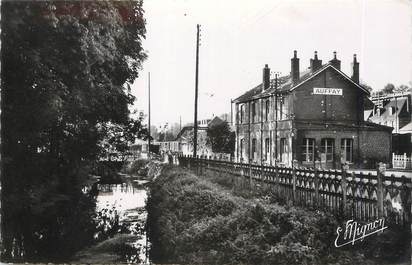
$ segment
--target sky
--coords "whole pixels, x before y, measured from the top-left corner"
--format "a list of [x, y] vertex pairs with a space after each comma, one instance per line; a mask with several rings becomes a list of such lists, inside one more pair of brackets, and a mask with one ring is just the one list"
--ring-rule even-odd
[[151, 124], [158, 126], [178, 122], [181, 116], [182, 124], [193, 122], [194, 110], [196, 35], [196, 23], [201, 25], [201, 43], [199, 55], [199, 120], [231, 112], [231, 100], [262, 82], [262, 69], [266, 63], [273, 70], [285, 75], [290, 73], [290, 59], [293, 55], [293, 50], [297, 50], [301, 71], [307, 68], [316, 49], [318, 56], [325, 63], [331, 60], [335, 51], [342, 64], [341, 68], [347, 75], [351, 75], [351, 63], [355, 53], [360, 63], [360, 79], [375, 90], [380, 90], [388, 83], [410, 85], [412, 69], [412, 2], [407, 0], [275, 0], [145, 0], [144, 4], [147, 34], [143, 44], [148, 56], [139, 77], [132, 86], [132, 93], [138, 98], [132, 109], [142, 110], [147, 114], [148, 104], [148, 71], [151, 76]]

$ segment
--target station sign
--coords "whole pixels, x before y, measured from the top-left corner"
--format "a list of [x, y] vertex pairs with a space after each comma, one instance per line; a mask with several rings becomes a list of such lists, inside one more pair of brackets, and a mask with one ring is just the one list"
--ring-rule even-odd
[[343, 90], [340, 88], [324, 88], [314, 87], [313, 90], [313, 94], [320, 95], [336, 95], [340, 96], [343, 95]]

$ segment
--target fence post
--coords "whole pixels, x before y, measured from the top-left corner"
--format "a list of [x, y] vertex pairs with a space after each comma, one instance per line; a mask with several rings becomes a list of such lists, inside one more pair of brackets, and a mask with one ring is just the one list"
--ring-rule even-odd
[[249, 185], [252, 186], [252, 162], [250, 158], [249, 161]]
[[411, 183], [407, 183], [407, 178], [404, 176], [402, 176], [402, 185], [401, 194], [402, 206], [404, 210], [404, 216], [403, 225], [407, 227], [409, 227], [411, 223]]
[[199, 157], [199, 176], [201, 176], [203, 171], [203, 157], [201, 154]]
[[404, 153], [403, 164], [403, 168], [406, 169], [407, 163], [407, 157], [406, 153]]
[[319, 188], [319, 178], [316, 167], [314, 167], [314, 186], [315, 192], [314, 205], [316, 208], [320, 206]]
[[191, 168], [191, 161], [190, 156], [185, 156], [186, 163], [189, 170], [190, 172]]
[[199, 169], [200, 171], [199, 162], [199, 155], [196, 155], [195, 160], [196, 175], [200, 176], [199, 175]]
[[394, 167], [395, 163], [395, 154], [393, 151], [392, 156], [392, 168], [395, 168], [395, 165]]
[[292, 193], [293, 197], [292, 198], [294, 206], [296, 203], [296, 184], [297, 180], [296, 173], [296, 167], [295, 163], [292, 167], [292, 176], [293, 188]]
[[342, 178], [341, 182], [342, 194], [342, 208], [343, 216], [346, 217], [348, 212], [347, 209], [347, 170], [349, 169], [349, 165], [347, 163], [343, 163], [345, 164], [342, 164]]
[[378, 216], [379, 218], [383, 217], [383, 212], [384, 214], [383, 207], [383, 195], [384, 197], [383, 190], [383, 178], [386, 170], [386, 166], [385, 163], [380, 162], [378, 167], [377, 174], [377, 191], [378, 209]]
[[278, 166], [277, 159], [275, 159], [275, 191], [278, 196], [280, 194], [279, 181], [280, 183], [279, 179], [279, 175]]

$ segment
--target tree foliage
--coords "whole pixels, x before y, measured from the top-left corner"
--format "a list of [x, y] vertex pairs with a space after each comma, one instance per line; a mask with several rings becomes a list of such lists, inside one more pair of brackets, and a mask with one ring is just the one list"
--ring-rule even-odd
[[105, 137], [99, 144], [101, 148], [101, 152], [99, 156], [101, 159], [109, 158], [110, 161], [114, 155], [117, 160], [125, 161], [129, 153], [130, 147], [134, 144], [136, 139], [143, 139], [145, 140], [149, 137], [147, 128], [142, 125], [143, 117], [138, 119], [129, 119], [128, 123], [120, 124], [115, 124], [110, 122], [102, 124], [99, 128], [103, 131]]
[[92, 165], [101, 151], [98, 144], [106, 135], [101, 126], [107, 123], [129, 126], [128, 105], [133, 103], [134, 98], [130, 91], [130, 84], [137, 78], [142, 62], [146, 57], [142, 47], [142, 39], [145, 35], [145, 21], [143, 17], [142, 1], [49, 1], [17, 2], [7, 1], [2, 4], [2, 144], [3, 173], [2, 182], [2, 213], [3, 259], [44, 260], [68, 256], [84, 244], [80, 241], [74, 242], [84, 231], [89, 219], [83, 211], [88, 211], [86, 206], [90, 201], [81, 194], [81, 188], [87, 179]]
[[383, 91], [384, 94], [389, 94], [394, 92], [395, 88], [395, 86], [391, 83], [389, 83], [386, 85], [385, 86], [382, 91]]
[[212, 151], [218, 153], [228, 153], [233, 154], [235, 149], [235, 133], [231, 131], [228, 123], [227, 122], [223, 122], [221, 123], [215, 124], [211, 126], [207, 129], [207, 143], [212, 147]]
[[411, 91], [411, 87], [408, 86], [403, 84], [396, 87], [394, 84], [390, 83], [389, 83], [380, 91], [378, 91], [378, 94], [383, 95], [395, 93], [407, 93]]

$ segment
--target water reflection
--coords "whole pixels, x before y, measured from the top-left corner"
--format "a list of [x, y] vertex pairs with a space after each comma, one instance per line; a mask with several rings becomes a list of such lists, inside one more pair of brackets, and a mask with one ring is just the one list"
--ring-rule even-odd
[[[145, 206], [147, 195], [147, 191], [143, 181], [129, 181], [128, 183], [118, 184], [98, 184], [99, 191], [96, 200], [96, 227], [95, 240], [100, 243], [81, 253], [79, 261], [85, 262], [102, 263], [112, 262], [114, 258], [109, 255], [116, 254], [115, 262], [130, 263], [148, 263], [148, 252], [149, 245], [147, 241], [145, 228], [147, 216]], [[109, 256], [110, 260], [105, 259]]]

